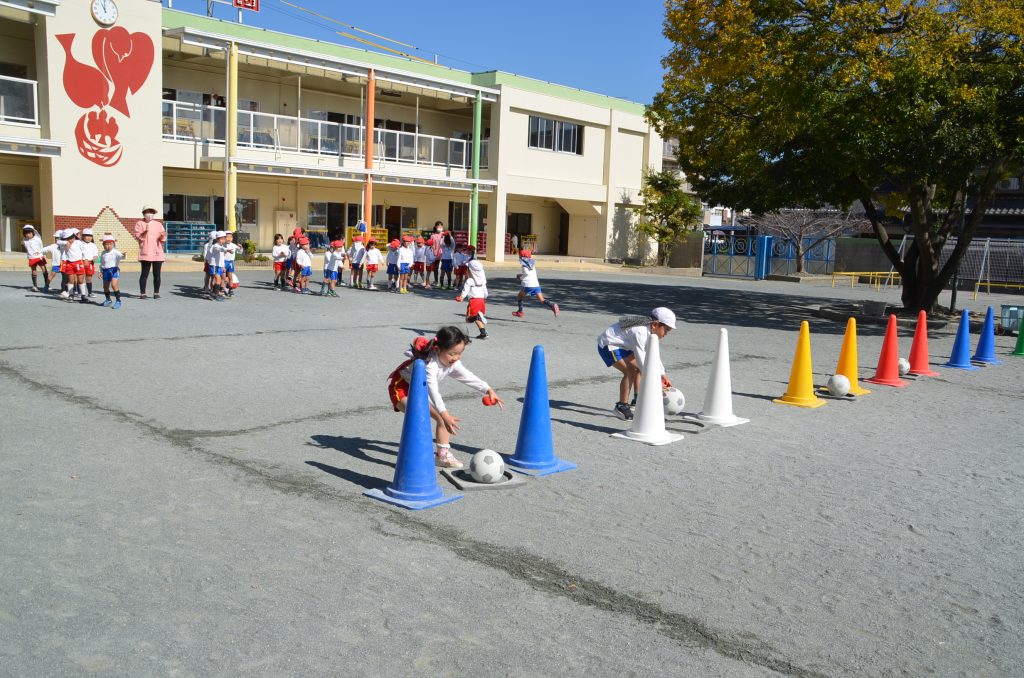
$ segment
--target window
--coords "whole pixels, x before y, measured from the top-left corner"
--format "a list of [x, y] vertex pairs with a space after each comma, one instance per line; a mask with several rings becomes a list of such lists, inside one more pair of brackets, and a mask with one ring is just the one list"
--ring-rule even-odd
[[506, 233], [511, 234], [523, 235], [532, 233], [532, 214], [528, 213], [510, 213], [507, 218]]
[[307, 227], [320, 228], [327, 228], [327, 222], [328, 202], [309, 202], [308, 206], [306, 223]]
[[1001, 181], [997, 185], [997, 189], [1005, 191], [1021, 191], [1021, 177], [1012, 177]]
[[258, 199], [239, 198], [238, 201], [241, 205], [240, 217], [240, 221], [239, 225], [244, 225], [249, 226], [258, 224], [257, 216], [258, 214]]
[[414, 207], [401, 207], [401, 229], [412, 229], [416, 228], [417, 216], [418, 210]]
[[211, 219], [210, 196], [185, 196], [185, 221], [204, 223], [210, 223]]
[[[456, 231], [468, 231], [470, 222], [470, 203], [466, 202], [459, 202], [449, 201], [448, 224], [451, 230]], [[487, 216], [487, 204], [480, 204], [478, 212], [478, 231], [483, 229]]]
[[528, 145], [529, 147], [579, 155], [583, 155], [583, 127], [575, 123], [544, 118], [537, 116], [530, 116]]
[[0, 215], [7, 217], [34, 219], [33, 186], [3, 185], [0, 189]]

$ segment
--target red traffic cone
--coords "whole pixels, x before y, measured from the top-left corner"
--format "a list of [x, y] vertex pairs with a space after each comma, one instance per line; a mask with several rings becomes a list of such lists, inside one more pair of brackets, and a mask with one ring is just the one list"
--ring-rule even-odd
[[914, 337], [910, 354], [910, 367], [908, 374], [920, 376], [939, 376], [938, 373], [930, 369], [929, 362], [928, 336], [927, 323], [927, 315], [925, 311], [921, 310], [918, 316], [918, 321]]
[[897, 334], [897, 324], [895, 315], [890, 313], [886, 332], [875, 376], [865, 380], [867, 382], [895, 387], [905, 387], [906, 383], [899, 378], [899, 369], [898, 364], [899, 356]]

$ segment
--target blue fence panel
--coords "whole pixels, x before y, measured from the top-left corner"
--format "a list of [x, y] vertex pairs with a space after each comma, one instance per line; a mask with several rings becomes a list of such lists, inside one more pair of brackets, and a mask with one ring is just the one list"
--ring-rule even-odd
[[[758, 278], [757, 265], [758, 237], [747, 235], [729, 235], [706, 239], [704, 245], [704, 275]], [[835, 239], [829, 239], [819, 242], [814, 238], [804, 239], [803, 271], [807, 273], [825, 275], [833, 273], [835, 257]], [[794, 242], [776, 236], [768, 240], [772, 251], [769, 258], [765, 263], [761, 275], [794, 275], [797, 271], [797, 248]]]

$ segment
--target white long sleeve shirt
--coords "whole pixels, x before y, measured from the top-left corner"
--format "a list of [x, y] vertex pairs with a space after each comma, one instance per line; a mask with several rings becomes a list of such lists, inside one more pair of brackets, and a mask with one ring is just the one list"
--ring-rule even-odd
[[349, 248], [348, 255], [349, 259], [353, 265], [359, 265], [363, 263], [363, 260], [366, 250], [362, 243], [355, 243]]
[[283, 263], [290, 257], [290, 248], [286, 245], [282, 244], [273, 246], [271, 255], [274, 262], [277, 263]]
[[223, 267], [225, 259], [226, 247], [227, 246], [214, 242], [209, 245], [206, 261], [210, 267]]
[[41, 238], [37, 235], [27, 240], [23, 240], [23, 244], [25, 248], [26, 253], [29, 260], [37, 259], [42, 257], [43, 247]]
[[474, 259], [469, 261], [467, 265], [469, 269], [468, 274], [461, 293], [463, 297], [472, 298], [487, 298], [488, 294], [486, 277], [482, 265], [479, 261]]
[[426, 261], [426, 252], [430, 249], [423, 245], [419, 245], [414, 250], [414, 262], [418, 263]]
[[[439, 389], [439, 383], [449, 376], [482, 394], [486, 394], [490, 389], [489, 385], [474, 374], [459, 361], [457, 361], [446, 367], [441, 364], [435, 354], [426, 363], [426, 380], [430, 404], [440, 413], [447, 411]], [[411, 381], [411, 364], [402, 370], [401, 375], [407, 382]], [[411, 357], [411, 351], [406, 353]]]
[[398, 250], [389, 247], [386, 257], [386, 262], [388, 265], [397, 264], [398, 262]]
[[397, 258], [397, 262], [399, 265], [404, 263], [411, 265], [414, 261], [414, 253], [411, 248], [403, 246], [398, 249]]
[[312, 267], [312, 257], [310, 253], [303, 249], [299, 249], [295, 255], [295, 261], [297, 265], [303, 268], [308, 267]]
[[62, 255], [62, 249], [58, 243], [54, 243], [41, 249], [41, 253], [49, 253], [53, 266], [57, 266], [61, 263]]
[[84, 258], [84, 252], [83, 243], [76, 239], [67, 244], [64, 249], [63, 258], [64, 261], [73, 262], [82, 261]]
[[[598, 345], [603, 347], [621, 349], [632, 351], [635, 356], [639, 367], [643, 371], [646, 358], [646, 345], [651, 333], [650, 322], [623, 330], [619, 323], [614, 324], [598, 337]], [[655, 374], [666, 374], [663, 363], [657, 367], [661, 370]]]
[[88, 261], [95, 261], [99, 254], [99, 250], [95, 242], [83, 242], [82, 244], [83, 248], [83, 260]]
[[343, 250], [339, 250], [335, 251], [328, 251], [325, 255], [325, 270], [332, 272], [337, 272], [342, 265], [344, 260], [344, 255]]
[[376, 265], [378, 266], [383, 263], [384, 259], [382, 253], [377, 248], [365, 250], [365, 263], [368, 265]]
[[522, 269], [521, 286], [525, 288], [541, 287], [540, 286], [535, 266], [531, 265], [523, 264]]

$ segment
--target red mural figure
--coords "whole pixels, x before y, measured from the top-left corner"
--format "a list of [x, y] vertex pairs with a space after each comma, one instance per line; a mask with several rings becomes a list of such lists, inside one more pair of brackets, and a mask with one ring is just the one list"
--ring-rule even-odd
[[103, 167], [111, 167], [121, 160], [123, 148], [117, 137], [119, 128], [116, 118], [106, 110], [106, 105], [130, 118], [127, 95], [136, 93], [146, 81], [154, 63], [154, 46], [150, 37], [142, 32], [130, 33], [122, 27], [97, 30], [92, 39], [92, 52], [96, 67], [85, 64], [75, 59], [72, 54], [72, 47], [76, 34], [60, 34], [55, 36], [62, 46], [66, 56], [63, 78], [64, 89], [71, 101], [81, 108], [91, 109], [80, 118], [75, 128], [75, 136], [80, 154], [85, 158]]

